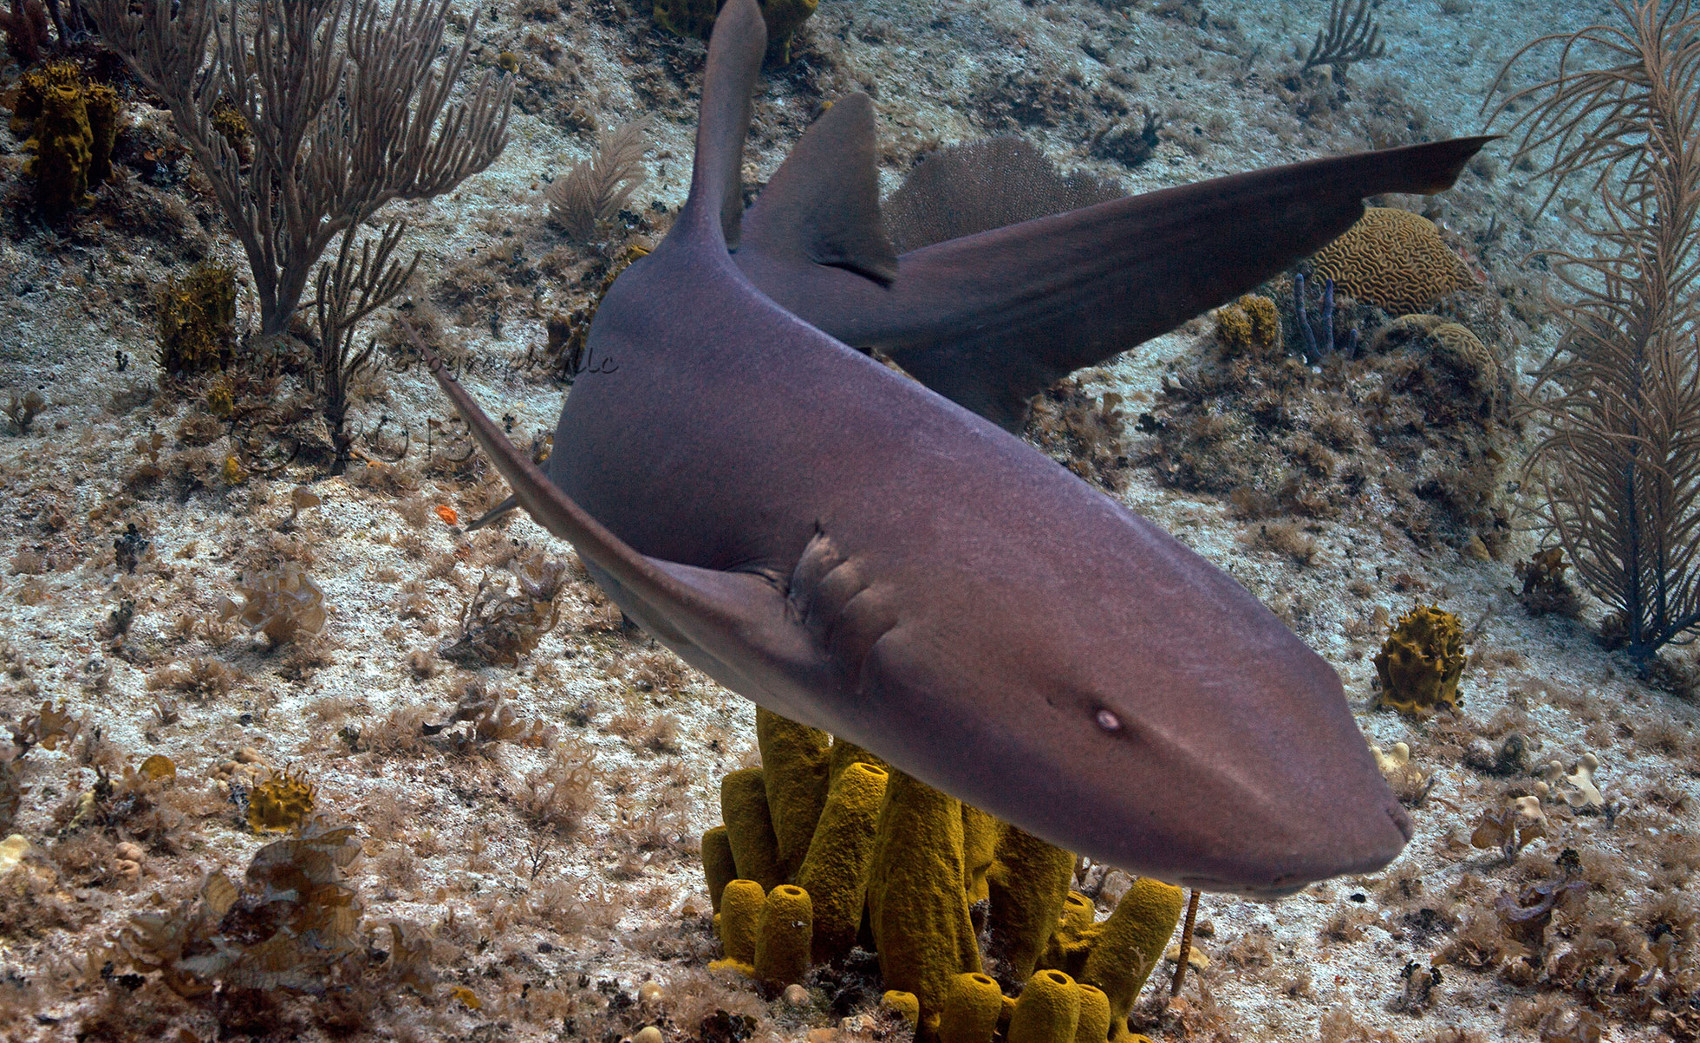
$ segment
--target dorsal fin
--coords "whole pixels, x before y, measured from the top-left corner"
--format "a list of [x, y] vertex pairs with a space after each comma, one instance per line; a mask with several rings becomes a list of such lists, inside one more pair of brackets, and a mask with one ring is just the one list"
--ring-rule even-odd
[[869, 96], [857, 92], [832, 105], [807, 131], [744, 217], [744, 236], [741, 249], [850, 270], [884, 284], [897, 275], [897, 255], [881, 221], [875, 150], [875, 121]]
[[711, 206], [728, 247], [738, 244], [743, 207], [741, 177], [743, 151], [752, 112], [753, 91], [766, 45], [766, 27], [756, 0], [729, 0], [716, 20], [704, 76], [690, 193], [679, 223], [708, 219]]

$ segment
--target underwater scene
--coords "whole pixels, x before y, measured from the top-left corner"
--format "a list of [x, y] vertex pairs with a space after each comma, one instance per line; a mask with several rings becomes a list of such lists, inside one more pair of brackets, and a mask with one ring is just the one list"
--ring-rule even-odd
[[0, 0], [0, 1041], [424, 1041], [1092, 1043], [1578, 1043], [1700, 1040], [1700, 752], [1700, 5], [1663, 0]]

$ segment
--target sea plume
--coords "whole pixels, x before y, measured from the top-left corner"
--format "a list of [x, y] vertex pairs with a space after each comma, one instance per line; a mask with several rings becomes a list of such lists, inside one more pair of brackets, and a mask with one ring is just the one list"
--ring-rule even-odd
[[1542, 173], [1553, 182], [1543, 207], [1564, 181], [1578, 175], [1592, 178], [1593, 217], [1578, 219], [1596, 246], [1591, 252], [1545, 251], [1564, 294], [1551, 307], [1563, 330], [1559, 346], [1538, 373], [1535, 407], [1546, 427], [1528, 465], [1546, 494], [1542, 512], [1587, 587], [1613, 609], [1606, 632], [1646, 665], [1667, 642], [1691, 640], [1700, 624], [1700, 419], [1700, 227], [1700, 19], [1688, 0], [1667, 5], [1661, 0], [1612, 0], [1625, 24], [1542, 37], [1516, 53], [1498, 75], [1497, 87], [1516, 63], [1550, 43], [1560, 46], [1555, 76], [1505, 96], [1489, 119], [1529, 103], [1508, 127], [1519, 139], [1519, 155], [1552, 149]]

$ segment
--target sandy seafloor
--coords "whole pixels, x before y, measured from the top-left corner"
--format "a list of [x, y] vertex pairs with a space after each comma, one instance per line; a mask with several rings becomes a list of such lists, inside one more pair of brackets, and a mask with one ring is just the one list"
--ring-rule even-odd
[[[716, 1007], [751, 1015], [754, 1038], [855, 1038], [819, 991], [801, 1008], [767, 1000], [703, 970], [714, 952], [695, 838], [718, 820], [719, 777], [754, 760], [753, 708], [617, 626], [580, 575], [561, 596], [561, 621], [517, 667], [467, 671], [433, 654], [459, 636], [461, 610], [515, 541], [568, 560], [573, 554], [525, 518], [472, 535], [440, 519], [437, 504], [468, 518], [503, 495], [495, 478], [427, 466], [424, 418], [447, 419], [448, 407], [418, 368], [372, 381], [357, 421], [411, 417], [415, 449], [401, 464], [334, 479], [305, 464], [231, 485], [218, 476], [227, 440], [196, 448], [183, 426], [202, 391], [113, 395], [156, 385], [152, 293], [203, 254], [240, 264], [240, 254], [182, 164], [163, 187], [125, 173], [70, 233], [11, 214], [0, 242], [0, 388], [40, 388], [49, 403], [27, 434], [0, 435], [1, 721], [12, 723], [50, 698], [85, 722], [72, 749], [31, 751], [16, 829], [32, 846], [0, 925], [0, 1038], [216, 1038], [215, 1000], [178, 1001], [152, 975], [137, 981], [113, 940], [132, 914], [172, 907], [215, 869], [237, 878], [261, 844], [225, 796], [288, 764], [317, 786], [317, 810], [357, 826], [365, 855], [353, 871], [365, 926], [383, 949], [392, 919], [427, 931], [436, 981], [424, 997], [385, 978], [358, 1017], [330, 1017], [331, 1000], [283, 1000], [262, 1025], [227, 1022], [224, 1038], [617, 1039], [658, 1018], [668, 1040], [693, 1039]], [[1643, 684], [1591, 636], [1604, 608], [1589, 600], [1580, 621], [1528, 617], [1514, 596], [1513, 564], [1541, 546], [1531, 503], [1505, 492], [1517, 530], [1494, 561], [1413, 543], [1395, 523], [1358, 516], [1306, 525], [1320, 549], [1307, 564], [1256, 546], [1222, 500], [1175, 491], [1138, 468], [1122, 497], [1274, 604], [1337, 669], [1366, 736], [1384, 747], [1403, 740], [1436, 784], [1413, 814], [1417, 837], [1387, 874], [1326, 882], [1274, 904], [1205, 895], [1199, 944], [1211, 967], [1187, 986], [1177, 1014], [1141, 1022], [1155, 1039], [1555, 1039], [1579, 997], [1448, 964], [1420, 1013], [1402, 1009], [1405, 967], [1439, 961], [1461, 927], [1415, 930], [1410, 915], [1425, 905], [1467, 913], [1546, 877], [1565, 847], [1599, 870], [1586, 915], [1633, 920], [1648, 904], [1689, 889], [1697, 852], [1680, 841], [1700, 797], [1692, 702]], [[1055, 159], [1139, 191], [1337, 151], [1475, 131], [1493, 74], [1522, 41], [1611, 16], [1609, 4], [1414, 0], [1378, 7], [1388, 56], [1350, 69], [1334, 111], [1306, 120], [1274, 88], [1324, 17], [1325, 4], [823, 1], [788, 66], [762, 78], [745, 180], [765, 180], [824, 101], [859, 88], [875, 97], [888, 188], [920, 149], [1009, 129], [983, 116], [988, 84], [1011, 72], [1060, 88], [1023, 131]], [[590, 151], [594, 127], [649, 117], [652, 143], [631, 211], [676, 210], [685, 192], [702, 47], [653, 30], [643, 2], [485, 4], [475, 66], [517, 53], [522, 85], [506, 153], [448, 197], [391, 208], [414, 222], [408, 244], [425, 252], [413, 297], [476, 365], [466, 386], [525, 438], [551, 430], [563, 391], [519, 366], [552, 312], [584, 303], [593, 259], [548, 223], [540, 188]], [[1511, 864], [1465, 840], [1512, 783], [1465, 767], [1457, 750], [1498, 717], [1527, 734], [1536, 763], [1598, 757], [1597, 783], [1616, 814], [1580, 814], [1549, 800], [1549, 832]], [[1457, 612], [1470, 632], [1462, 711], [1425, 724], [1373, 706], [1378, 622], [1423, 601]], [[1434, 211], [1455, 234], [1500, 233], [1477, 258], [1492, 280], [1515, 282], [1527, 250], [1564, 244], [1562, 225], [1501, 142]], [[331, 614], [320, 638], [274, 651], [217, 615], [239, 569], [295, 560], [323, 589]], [[175, 817], [136, 840], [137, 823], [71, 824], [96, 762], [137, 764], [156, 752], [176, 763]], [[421, 722], [441, 723], [472, 678], [504, 692], [518, 716], [557, 727], [561, 754], [503, 740], [463, 753], [419, 736]], [[1196, 323], [1130, 351], [1084, 381], [1089, 392], [1120, 391], [1130, 418], [1155, 397], [1165, 367], [1200, 350], [1209, 326]], [[1088, 155], [1112, 94], [1160, 113], [1167, 129], [1153, 157], [1133, 170]], [[540, 825], [526, 801], [550, 760], [594, 766], [582, 821]], [[1504, 352], [1524, 374], [1550, 350], [1551, 328], [1515, 324]], [[1606, 1018], [1607, 1040], [1667, 1039], [1665, 1011], [1647, 1019]], [[170, 672], [203, 658], [231, 668], [228, 686], [173, 686]], [[118, 569], [111, 545], [130, 522], [152, 542], [133, 575]], [[3, 134], [0, 188], [20, 200], [21, 141]], [[122, 195], [166, 217], [154, 233], [124, 226]], [[123, 599], [136, 605], [129, 632], [111, 639], [101, 627]], [[290, 492], [304, 482], [323, 500], [290, 522]], [[625, 1005], [646, 979], [663, 986], [657, 1006]], [[156, 431], [162, 478], [137, 478]], [[129, 118], [160, 129], [161, 114], [132, 99]], [[1094, 871], [1106, 900], [1127, 882]], [[1578, 925], [1559, 913], [1551, 945]]]

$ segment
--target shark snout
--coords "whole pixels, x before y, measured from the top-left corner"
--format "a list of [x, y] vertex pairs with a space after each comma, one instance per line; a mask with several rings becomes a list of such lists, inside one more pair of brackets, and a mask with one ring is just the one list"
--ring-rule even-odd
[[1361, 816], [1338, 820], [1340, 831], [1331, 844], [1319, 845], [1314, 857], [1275, 876], [1266, 887], [1256, 888], [1251, 892], [1255, 898], [1274, 898], [1293, 893], [1315, 881], [1341, 875], [1378, 872], [1397, 858], [1413, 835], [1412, 821], [1397, 800], [1389, 793], [1378, 809], [1371, 809]]

